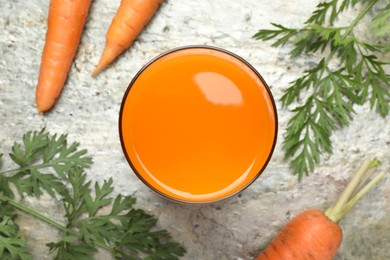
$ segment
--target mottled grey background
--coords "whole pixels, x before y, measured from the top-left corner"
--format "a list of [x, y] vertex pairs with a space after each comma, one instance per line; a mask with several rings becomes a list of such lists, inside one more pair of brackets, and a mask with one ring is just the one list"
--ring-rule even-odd
[[[188, 249], [188, 254], [182, 259], [249, 259], [258, 253], [292, 216], [309, 207], [325, 209], [335, 200], [351, 175], [364, 158], [376, 156], [383, 160], [382, 171], [390, 171], [389, 155], [390, 139], [389, 117], [381, 118], [369, 109], [368, 105], [356, 107], [357, 115], [349, 127], [335, 132], [332, 138], [335, 154], [325, 156], [322, 164], [309, 176], [299, 183], [283, 159], [281, 144], [290, 112], [281, 108], [279, 100], [287, 86], [314, 62], [319, 60], [320, 56], [303, 57], [293, 60], [288, 57], [289, 45], [282, 49], [272, 48], [270, 44], [253, 40], [251, 36], [260, 28], [270, 28], [270, 21], [294, 27], [301, 26], [319, 1], [258, 0], [214, 1], [202, 0], [191, 1], [171, 0], [165, 2], [154, 19], [130, 49], [123, 54], [111, 67], [96, 78], [91, 78], [90, 74], [97, 63], [104, 45], [106, 31], [119, 4], [119, 0], [97, 0], [93, 2], [79, 49], [60, 100], [52, 111], [42, 116], [37, 114], [35, 104], [35, 89], [45, 34], [48, 0], [0, 0], [0, 151], [7, 154], [15, 140], [20, 140], [22, 134], [29, 130], [38, 130], [45, 126], [50, 132], [68, 133], [70, 141], [80, 141], [83, 148], [87, 148], [94, 159], [94, 165], [88, 172], [89, 178], [100, 181], [112, 177], [115, 183], [115, 192], [135, 195], [138, 200], [138, 206], [159, 217], [158, 226], [167, 230]], [[220, 203], [204, 206], [183, 206], [165, 200], [150, 191], [131, 171], [122, 153], [118, 135], [117, 123], [120, 104], [124, 92], [133, 76], [145, 63], [158, 54], [169, 49], [190, 44], [207, 44], [221, 47], [234, 52], [249, 61], [263, 76], [270, 86], [275, 97], [279, 111], [279, 138], [273, 158], [261, 177], [240, 195]], [[343, 243], [336, 259], [390, 259], [390, 177], [386, 176], [384, 181], [361, 201], [340, 224], [345, 233]], [[50, 227], [26, 216], [19, 219], [22, 230], [28, 239], [36, 259], [48, 259], [45, 244], [59, 234]], [[59, 203], [44, 197], [39, 200], [24, 198], [26, 203], [61, 221], [63, 214], [60, 210]], [[366, 36], [370, 17], [366, 17], [358, 28], [361, 34]], [[347, 21], [353, 18], [353, 11], [342, 16]], [[3, 167], [11, 167], [9, 160], [4, 160]], [[97, 258], [108, 259], [103, 251]]]

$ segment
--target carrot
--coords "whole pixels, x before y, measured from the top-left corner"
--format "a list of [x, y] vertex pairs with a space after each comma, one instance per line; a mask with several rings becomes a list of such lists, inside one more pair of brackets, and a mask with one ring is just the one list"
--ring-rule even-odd
[[330, 260], [335, 256], [342, 241], [342, 230], [338, 224], [339, 222], [356, 203], [359, 199], [371, 189], [384, 177], [384, 173], [379, 174], [369, 182], [369, 178], [373, 173], [373, 168], [381, 163], [375, 158], [372, 162], [367, 159], [351, 180], [339, 198], [327, 211], [323, 212], [317, 209], [309, 209], [302, 212], [288, 222], [260, 255], [255, 260], [272, 260], [276, 259], [280, 260], [301, 259]]
[[341, 243], [342, 237], [342, 231], [339, 225], [330, 220], [323, 212], [317, 209], [310, 209], [302, 212], [294, 218], [284, 227], [267, 248], [257, 259], [259, 260], [266, 259], [332, 259]]
[[74, 57], [78, 47], [85, 22], [91, 2], [91, 0], [51, 0], [49, 8], [47, 31], [42, 57], [38, 82], [36, 89], [36, 100], [37, 108], [39, 113], [49, 110], [55, 103], [62, 90], [66, 80]]
[[131, 46], [134, 41], [151, 19], [157, 10], [159, 5], [164, 1], [162, 0], [122, 0], [115, 16], [106, 34], [106, 44], [100, 60], [92, 75], [94, 77], [102, 70], [118, 57], [121, 53]]

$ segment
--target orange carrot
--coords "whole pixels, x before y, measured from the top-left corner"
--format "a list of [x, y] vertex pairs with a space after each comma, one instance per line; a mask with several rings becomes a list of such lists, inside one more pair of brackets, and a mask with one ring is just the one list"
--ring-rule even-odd
[[332, 259], [340, 246], [342, 239], [342, 231], [340, 227], [326, 216], [322, 211], [315, 209], [310, 209], [302, 212], [290, 221], [280, 232], [262, 254], [256, 260], [275, 259]]
[[342, 230], [337, 223], [342, 219], [358, 200], [379, 182], [384, 176], [383, 172], [370, 181], [367, 181], [373, 172], [372, 169], [380, 163], [375, 158], [374, 160], [365, 162], [349, 183], [339, 198], [338, 201], [325, 212], [315, 209], [311, 209], [303, 211], [286, 224], [275, 238], [271, 242], [268, 246], [255, 260], [272, 260], [276, 259], [281, 260], [305, 259], [322, 260], [330, 260], [335, 256], [342, 241]]
[[48, 15], [48, 23], [45, 43], [43, 51], [38, 83], [36, 89], [36, 101], [38, 112], [43, 112], [49, 110], [55, 103], [62, 90], [66, 80], [74, 57], [78, 47], [85, 22], [91, 2], [91, 0], [51, 0]]
[[159, 5], [164, 1], [162, 0], [122, 0], [115, 16], [106, 34], [106, 45], [100, 60], [97, 66], [91, 76], [96, 76], [99, 72], [107, 66], [113, 61], [124, 51], [131, 46], [134, 41], [151, 19], [157, 10]]

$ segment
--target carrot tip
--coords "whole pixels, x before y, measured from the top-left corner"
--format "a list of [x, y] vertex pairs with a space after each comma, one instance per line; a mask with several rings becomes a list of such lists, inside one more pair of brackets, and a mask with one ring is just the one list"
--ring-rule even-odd
[[102, 68], [98, 66], [98, 67], [95, 68], [91, 75], [93, 76], [91, 77], [96, 77], [101, 71], [103, 68]]
[[111, 60], [112, 59], [108, 60], [107, 61], [106, 54], [107, 56], [107, 52], [105, 49], [105, 52], [104, 52], [102, 57], [98, 64], [95, 68], [93, 72], [92, 73], [92, 77], [95, 77], [110, 64]]
[[37, 110], [38, 114], [43, 115], [44, 113], [45, 112], [49, 110], [54, 106], [55, 100], [54, 100], [51, 102], [47, 102], [43, 103], [41, 100], [37, 100]]
[[104, 49], [100, 59], [95, 69], [92, 74], [92, 77], [94, 77], [103, 70], [111, 64], [116, 58], [118, 56], [123, 52], [126, 48], [120, 45], [116, 45], [109, 41], [108, 40]]
[[37, 111], [39, 115], [42, 115], [43, 113], [43, 109], [41, 108], [39, 104], [37, 104]]
[[39, 108], [37, 109], [38, 115], [43, 115], [45, 111], [45, 110]]
[[43, 116], [45, 111], [41, 110], [39, 110], [38, 108], [37, 113], [39, 116]]

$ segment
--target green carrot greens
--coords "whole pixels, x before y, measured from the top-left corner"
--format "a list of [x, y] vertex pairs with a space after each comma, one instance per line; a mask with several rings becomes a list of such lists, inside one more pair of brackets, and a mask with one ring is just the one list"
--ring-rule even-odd
[[[62, 238], [58, 241], [46, 243], [55, 259], [92, 259], [98, 248], [108, 250], [115, 259], [177, 259], [185, 253], [184, 247], [172, 240], [168, 232], [164, 230], [155, 230], [156, 218], [140, 209], [134, 209], [135, 197], [118, 195], [114, 198], [110, 196], [114, 189], [113, 182], [111, 178], [101, 183], [88, 181], [85, 170], [91, 166], [92, 160], [87, 154], [87, 150], [80, 150], [78, 143], [68, 144], [66, 135], [51, 135], [44, 129], [40, 131], [31, 131], [25, 134], [21, 143], [14, 143], [10, 155], [17, 168], [0, 172], [0, 259], [31, 259], [26, 242], [14, 221], [17, 216], [18, 211], [22, 211], [49, 224], [62, 232]], [[62, 201], [65, 214], [64, 221], [65, 225], [54, 220], [44, 214], [32, 209], [15, 199], [15, 191], [21, 196], [29, 195], [37, 198], [45, 192], [54, 198]]]
[[[319, 163], [322, 152], [332, 153], [331, 133], [337, 128], [348, 125], [355, 114], [354, 105], [361, 105], [368, 101], [372, 109], [383, 117], [389, 115], [390, 91], [390, 75], [385, 69], [390, 63], [382, 60], [390, 51], [390, 45], [388, 41], [390, 34], [390, 4], [384, 5], [387, 1], [371, 0], [332, 0], [319, 3], [313, 13], [306, 21], [303, 28], [289, 28], [282, 25], [273, 23], [273, 29], [267, 29], [259, 30], [253, 37], [258, 40], [273, 41], [272, 46], [277, 47], [292, 44], [291, 56], [294, 58], [301, 55], [313, 53], [322, 53], [323, 58], [314, 66], [304, 71], [302, 76], [290, 83], [281, 99], [282, 107], [293, 106], [293, 114], [288, 123], [283, 145], [285, 152], [285, 159], [291, 159], [290, 166], [300, 179], [314, 169], [315, 165]], [[374, 13], [370, 28], [371, 35], [365, 40], [358, 36], [355, 30], [359, 23], [369, 12]], [[353, 7], [360, 10], [353, 21], [345, 26], [334, 26], [343, 12]]]

